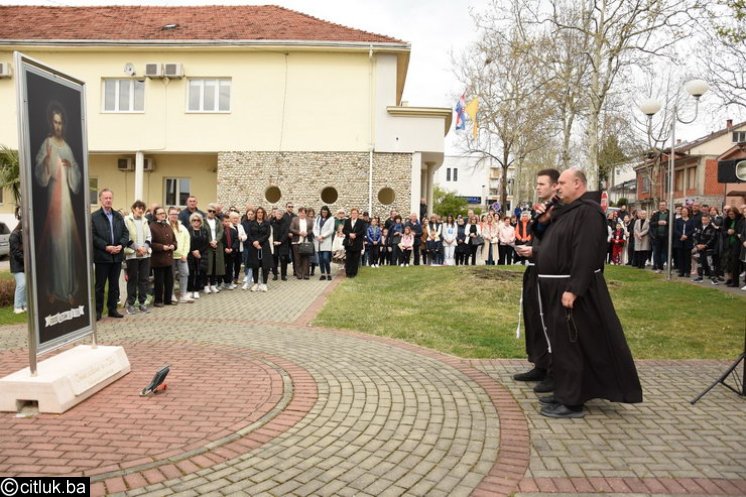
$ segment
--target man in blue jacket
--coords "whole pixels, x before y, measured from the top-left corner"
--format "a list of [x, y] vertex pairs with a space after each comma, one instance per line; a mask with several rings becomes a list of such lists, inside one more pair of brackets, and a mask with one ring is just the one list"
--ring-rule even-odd
[[124, 316], [117, 311], [117, 306], [119, 298], [119, 277], [124, 254], [124, 248], [131, 244], [128, 231], [125, 225], [123, 216], [112, 208], [113, 200], [113, 195], [110, 189], [103, 189], [98, 196], [102, 207], [91, 215], [95, 271], [96, 320], [101, 320], [104, 302], [104, 290], [108, 280], [108, 297], [107, 302], [108, 316], [114, 318], [120, 318]]

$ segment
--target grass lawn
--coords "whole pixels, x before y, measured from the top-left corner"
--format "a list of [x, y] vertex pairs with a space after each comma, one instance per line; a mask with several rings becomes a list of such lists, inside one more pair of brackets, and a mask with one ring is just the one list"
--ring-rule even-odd
[[13, 293], [12, 289], [15, 287], [13, 275], [8, 271], [0, 271], [0, 285], [3, 287], [2, 291], [8, 292], [9, 305], [4, 305], [0, 306], [0, 326], [4, 325], [24, 323], [27, 321], [27, 314], [25, 313], [16, 315], [13, 310]]
[[[523, 267], [470, 267], [387, 267], [376, 269], [362, 268], [357, 278], [344, 281], [333, 293], [313, 324], [320, 326], [340, 328], [396, 338], [464, 358], [525, 358], [523, 337], [515, 339]], [[743, 350], [746, 297], [721, 291], [706, 285], [695, 285], [681, 281], [668, 282], [660, 275], [624, 266], [607, 266], [605, 273], [614, 303], [635, 359], [735, 359]]]

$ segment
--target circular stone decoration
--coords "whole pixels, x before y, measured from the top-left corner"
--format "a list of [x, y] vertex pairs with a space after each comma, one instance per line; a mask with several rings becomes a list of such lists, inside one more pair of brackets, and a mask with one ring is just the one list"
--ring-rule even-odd
[[383, 187], [378, 193], [377, 197], [379, 202], [384, 205], [389, 205], [393, 203], [396, 197], [395, 193], [393, 189], [389, 187]]
[[337, 201], [338, 197], [338, 193], [335, 187], [325, 187], [321, 192], [321, 200], [326, 204], [333, 204]]
[[282, 198], [282, 193], [279, 187], [275, 186], [269, 186], [265, 191], [265, 198], [268, 202], [273, 204], [278, 202]]

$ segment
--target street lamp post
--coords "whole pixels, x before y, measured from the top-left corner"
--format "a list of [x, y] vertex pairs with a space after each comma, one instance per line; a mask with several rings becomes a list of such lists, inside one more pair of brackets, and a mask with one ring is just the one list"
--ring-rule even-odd
[[[691, 80], [684, 84], [684, 88], [695, 100], [695, 112], [693, 117], [688, 120], [681, 119], [678, 114], [678, 104], [674, 102], [672, 113], [670, 129], [667, 136], [659, 136], [657, 141], [665, 142], [670, 137], [671, 143], [669, 154], [668, 179], [668, 205], [669, 215], [668, 226], [667, 266], [667, 279], [672, 280], [672, 246], [675, 216], [674, 218], [674, 179], [676, 134], [676, 125], [677, 121], [683, 124], [690, 124], [696, 120], [698, 113], [698, 105], [700, 97], [709, 90], [708, 84], [702, 80]], [[662, 107], [661, 103], [654, 99], [647, 99], [639, 105], [640, 110], [648, 117], [648, 127], [647, 132], [649, 141], [652, 136], [652, 118]]]

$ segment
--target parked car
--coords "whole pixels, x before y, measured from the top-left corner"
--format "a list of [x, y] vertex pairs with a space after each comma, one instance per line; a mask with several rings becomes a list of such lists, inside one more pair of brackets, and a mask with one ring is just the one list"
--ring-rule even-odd
[[0, 222], [0, 258], [5, 259], [9, 254], [9, 239], [11, 231], [5, 223]]

